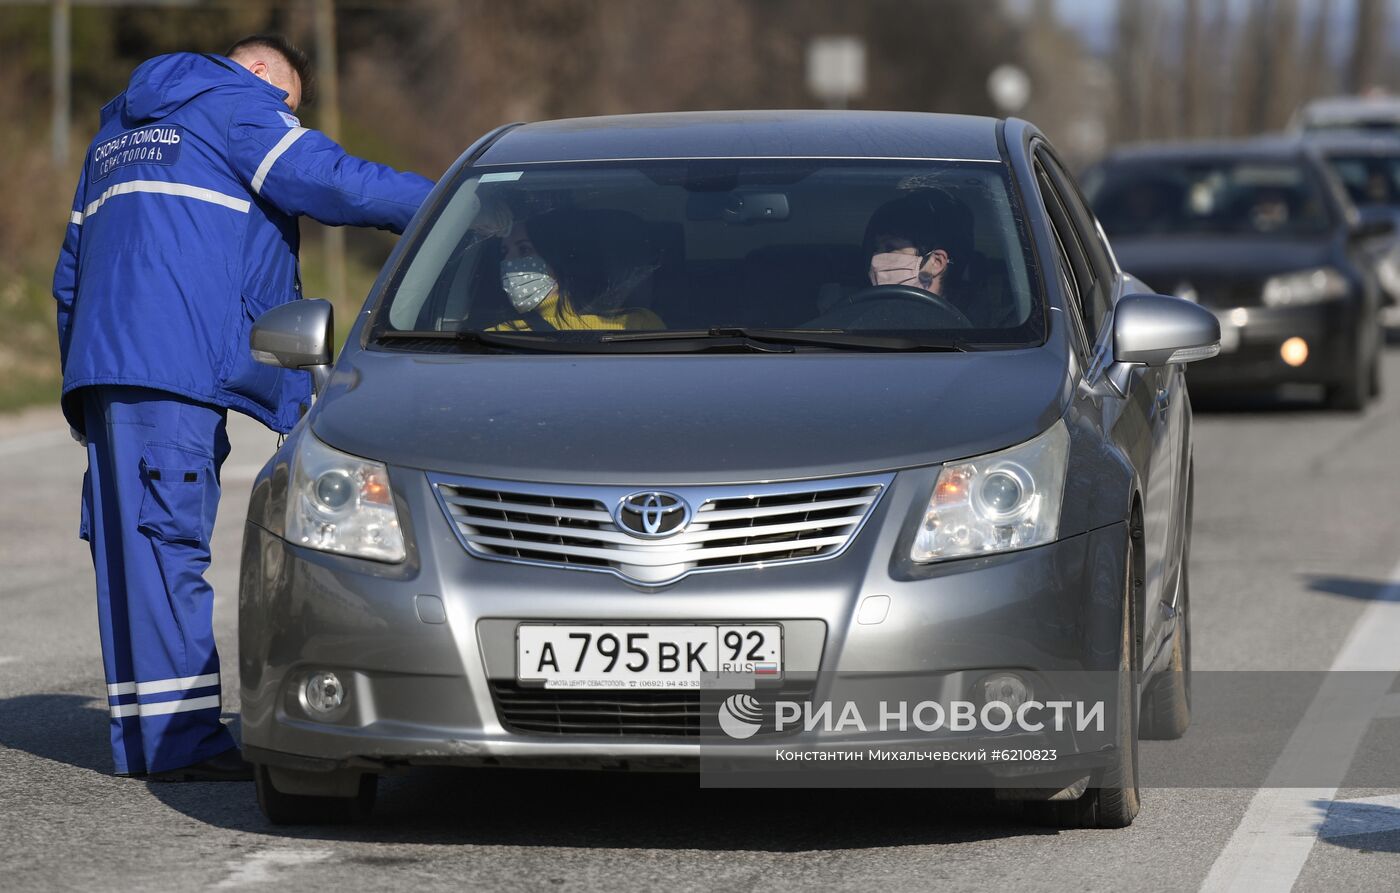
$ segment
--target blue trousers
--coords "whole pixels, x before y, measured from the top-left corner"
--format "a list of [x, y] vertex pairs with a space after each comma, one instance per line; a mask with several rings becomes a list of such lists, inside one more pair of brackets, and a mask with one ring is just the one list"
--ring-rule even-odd
[[83, 489], [82, 536], [89, 541], [94, 562], [114, 764], [118, 773], [160, 772], [200, 762], [236, 746], [222, 722], [220, 668], [212, 627], [213, 590], [203, 576], [210, 563], [210, 541], [220, 494], [219, 471], [229, 452], [225, 410], [153, 389], [104, 386], [84, 389], [84, 407], [88, 460]]

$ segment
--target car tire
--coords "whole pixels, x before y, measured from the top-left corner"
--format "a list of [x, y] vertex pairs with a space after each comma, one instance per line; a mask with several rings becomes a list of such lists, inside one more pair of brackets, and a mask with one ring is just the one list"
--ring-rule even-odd
[[1372, 399], [1380, 398], [1383, 391], [1383, 363], [1382, 358], [1384, 351], [1383, 347], [1377, 349], [1372, 361], [1369, 374], [1369, 392]]
[[1154, 679], [1143, 696], [1140, 724], [1140, 738], [1147, 740], [1174, 740], [1184, 736], [1191, 721], [1191, 657], [1189, 567], [1194, 494], [1194, 472], [1189, 471], [1184, 520], [1185, 525], [1180, 571], [1180, 600], [1169, 666]]
[[1066, 801], [1032, 801], [1025, 804], [1030, 817], [1039, 824], [1060, 828], [1122, 828], [1131, 825], [1140, 810], [1140, 794], [1138, 786], [1138, 703], [1134, 653], [1133, 605], [1137, 604], [1143, 582], [1136, 573], [1135, 556], [1141, 537], [1141, 530], [1134, 530], [1125, 553], [1126, 566], [1121, 627], [1118, 692], [1116, 759], [1112, 765], [1097, 772], [1091, 787], [1077, 799]]
[[1364, 339], [1357, 338], [1355, 349], [1355, 358], [1344, 379], [1327, 386], [1325, 394], [1326, 405], [1333, 410], [1347, 412], [1359, 412], [1366, 408], [1372, 384], [1370, 364], [1367, 363], [1362, 346]]
[[256, 764], [255, 769], [255, 782], [258, 805], [266, 818], [275, 825], [309, 825], [348, 824], [364, 820], [373, 812], [377, 792], [377, 774], [365, 773], [360, 776], [357, 793], [352, 796], [314, 796], [284, 793], [275, 786], [268, 765]]
[[1181, 738], [1190, 726], [1191, 714], [1189, 605], [1189, 586], [1186, 569], [1182, 567], [1181, 602], [1177, 630], [1174, 636], [1169, 666], [1154, 679], [1144, 694], [1140, 722], [1140, 738], [1146, 740], [1173, 740]]

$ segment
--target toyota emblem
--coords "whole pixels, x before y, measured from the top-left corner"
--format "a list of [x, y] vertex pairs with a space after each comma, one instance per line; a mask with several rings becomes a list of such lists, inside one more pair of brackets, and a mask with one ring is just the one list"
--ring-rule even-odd
[[691, 520], [691, 508], [685, 500], [675, 494], [662, 491], [645, 491], [631, 494], [621, 500], [614, 516], [618, 526], [630, 534], [639, 538], [654, 539], [669, 537], [683, 530]]

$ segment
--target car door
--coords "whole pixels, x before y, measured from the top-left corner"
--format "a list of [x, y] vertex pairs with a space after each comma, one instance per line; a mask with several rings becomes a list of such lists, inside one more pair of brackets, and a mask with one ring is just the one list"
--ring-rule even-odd
[[[1147, 605], [1174, 597], [1168, 583], [1175, 575], [1179, 523], [1180, 458], [1183, 444], [1182, 401], [1184, 379], [1180, 365], [1133, 369], [1120, 413], [1113, 425], [1113, 438], [1128, 451], [1139, 473], [1143, 490], [1143, 551]], [[1089, 340], [1097, 352], [1111, 350], [1111, 309], [1122, 288], [1122, 278], [1093, 218], [1072, 180], [1044, 146], [1036, 150], [1035, 167], [1037, 182], [1057, 236], [1073, 274], [1073, 285]], [[1164, 628], [1162, 612], [1148, 610], [1142, 618], [1143, 659], [1151, 659]]]

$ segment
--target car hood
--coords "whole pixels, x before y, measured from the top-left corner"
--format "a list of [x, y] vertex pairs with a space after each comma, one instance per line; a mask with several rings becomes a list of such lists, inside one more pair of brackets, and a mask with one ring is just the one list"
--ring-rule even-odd
[[937, 463], [1006, 447], [1033, 437], [1061, 415], [1070, 396], [1065, 362], [1054, 350], [1044, 349], [942, 354], [629, 355], [623, 356], [418, 355], [375, 351], [346, 351], [309, 423], [317, 437], [339, 450], [399, 466], [520, 481], [639, 485], [766, 481], [861, 473]]
[[1333, 242], [1326, 239], [1278, 239], [1249, 236], [1216, 235], [1208, 237], [1113, 238], [1112, 243], [1114, 252], [1121, 267], [1159, 292], [1169, 293], [1183, 281], [1197, 278], [1261, 279], [1279, 273], [1319, 266], [1332, 262]]

